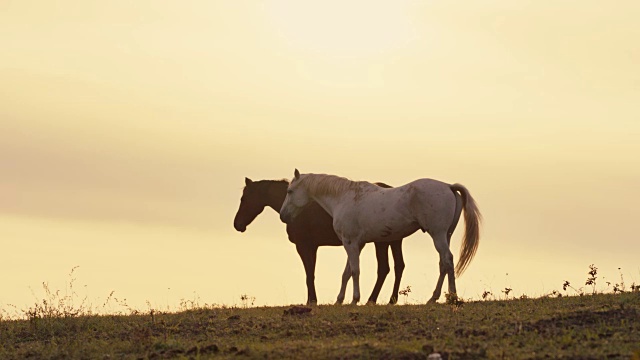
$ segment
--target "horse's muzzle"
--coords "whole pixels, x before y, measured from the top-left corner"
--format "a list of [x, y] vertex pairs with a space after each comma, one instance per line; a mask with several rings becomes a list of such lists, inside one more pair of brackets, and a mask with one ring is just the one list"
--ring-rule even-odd
[[242, 232], [246, 231], [246, 225], [240, 224], [236, 222], [234, 222], [234, 228], [238, 231], [242, 233]]
[[289, 223], [290, 219], [291, 221], [291, 216], [289, 212], [281, 212], [280, 215], [280, 220], [284, 223]]

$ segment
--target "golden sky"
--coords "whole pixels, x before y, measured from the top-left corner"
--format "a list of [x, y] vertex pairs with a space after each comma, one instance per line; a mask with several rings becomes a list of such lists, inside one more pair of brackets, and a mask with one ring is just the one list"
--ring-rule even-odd
[[[560, 287], [563, 280], [583, 282], [590, 263], [599, 265], [604, 276], [617, 281], [620, 266], [628, 282], [640, 280], [636, 254], [640, 252], [637, 228], [640, 170], [640, 3], [632, 0], [606, 4], [601, 1], [395, 1], [185, 1], [1, 1], [0, 5], [0, 237], [5, 260], [0, 265], [3, 274], [15, 274], [3, 286], [0, 305], [29, 303], [43, 280], [63, 283], [73, 265], [90, 298], [103, 298], [113, 289], [141, 308], [146, 300], [159, 307], [196, 294], [205, 302], [234, 304], [242, 293], [253, 294], [262, 305], [305, 301], [304, 271], [274, 211], [265, 211], [243, 235], [231, 227], [246, 175], [254, 180], [290, 177], [294, 169], [400, 185], [423, 176], [466, 185], [477, 200], [486, 220], [479, 253], [457, 285], [464, 297], [477, 297], [485, 289], [514, 288], [517, 293], [540, 294]], [[428, 299], [437, 278], [437, 254], [428, 237], [419, 233], [405, 242], [407, 268], [403, 285], [411, 285], [415, 302]], [[344, 249], [320, 249], [316, 278], [320, 302], [334, 301], [345, 259]], [[373, 246], [363, 253], [363, 292], [367, 297], [375, 278]], [[460, 228], [452, 244], [454, 255], [459, 249]], [[388, 298], [391, 275], [380, 299]]]

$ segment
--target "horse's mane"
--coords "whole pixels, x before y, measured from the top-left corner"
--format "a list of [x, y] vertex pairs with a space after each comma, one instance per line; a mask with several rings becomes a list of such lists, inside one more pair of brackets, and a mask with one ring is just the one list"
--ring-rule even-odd
[[346, 178], [333, 175], [321, 174], [307, 174], [300, 178], [300, 184], [305, 187], [310, 194], [321, 196], [325, 195], [330, 196], [336, 196], [353, 189], [357, 187], [358, 183], [350, 180]]
[[251, 182], [255, 185], [261, 186], [274, 184], [279, 183], [289, 184], [289, 180], [287, 179], [282, 179], [278, 180], [258, 180]]

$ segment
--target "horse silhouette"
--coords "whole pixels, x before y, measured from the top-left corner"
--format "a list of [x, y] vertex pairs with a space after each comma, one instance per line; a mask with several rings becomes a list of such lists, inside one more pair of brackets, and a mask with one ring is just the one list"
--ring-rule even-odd
[[[449, 294], [456, 294], [455, 275], [460, 276], [473, 258], [479, 243], [479, 230], [481, 216], [473, 198], [465, 187], [459, 184], [451, 185], [434, 179], [419, 179], [402, 186], [394, 188], [384, 188], [365, 181], [354, 181], [333, 175], [321, 174], [302, 174], [296, 169], [280, 211], [280, 219], [286, 223], [293, 223], [311, 202], [317, 203], [331, 215], [333, 228], [339, 236], [348, 256], [348, 262], [345, 273], [349, 270], [353, 279], [353, 304], [357, 304], [360, 298], [359, 278], [360, 272], [359, 256], [363, 245], [369, 242], [385, 242], [391, 239], [404, 238], [419, 230], [429, 233], [440, 256], [440, 272], [436, 287], [429, 302], [435, 302], [440, 296], [444, 277], [448, 277]], [[463, 208], [465, 213], [465, 233], [460, 253], [460, 258], [454, 272], [453, 256], [449, 248], [451, 237]]]

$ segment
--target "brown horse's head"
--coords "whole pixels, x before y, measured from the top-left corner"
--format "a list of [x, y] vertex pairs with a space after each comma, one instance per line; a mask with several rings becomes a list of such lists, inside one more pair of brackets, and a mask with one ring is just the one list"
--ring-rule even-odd
[[234, 228], [240, 232], [244, 232], [246, 228], [264, 209], [267, 204], [265, 191], [259, 182], [253, 182], [250, 178], [245, 178], [245, 187], [241, 199], [240, 206], [234, 219]]

